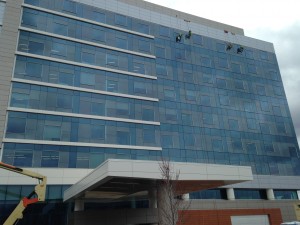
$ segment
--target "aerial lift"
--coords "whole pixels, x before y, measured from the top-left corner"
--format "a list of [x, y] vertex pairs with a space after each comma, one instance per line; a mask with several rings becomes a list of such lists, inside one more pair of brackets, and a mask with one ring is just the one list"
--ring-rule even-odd
[[16, 207], [4, 223], [3, 225], [14, 225], [18, 220], [23, 218], [23, 212], [26, 208], [28, 205], [33, 204], [37, 202], [41, 202], [45, 201], [46, 187], [47, 178], [41, 174], [20, 168], [0, 162], [0, 168], [7, 170], [27, 176], [38, 179], [38, 183], [35, 187], [34, 191], [31, 192], [28, 196], [23, 198]]

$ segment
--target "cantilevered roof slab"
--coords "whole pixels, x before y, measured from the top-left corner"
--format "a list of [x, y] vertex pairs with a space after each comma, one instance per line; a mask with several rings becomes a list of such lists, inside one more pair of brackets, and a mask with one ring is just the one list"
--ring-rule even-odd
[[[161, 180], [162, 176], [160, 170], [160, 162], [154, 161], [130, 160], [109, 159], [103, 163], [82, 179], [64, 192], [64, 201], [68, 201], [78, 199], [119, 199], [125, 197], [143, 195], [153, 187], [155, 186], [157, 181]], [[171, 162], [170, 167], [172, 171], [179, 174], [178, 182], [179, 182], [181, 194], [227, 185], [253, 180], [253, 177], [251, 167], [225, 165], [209, 164], [191, 163]]]

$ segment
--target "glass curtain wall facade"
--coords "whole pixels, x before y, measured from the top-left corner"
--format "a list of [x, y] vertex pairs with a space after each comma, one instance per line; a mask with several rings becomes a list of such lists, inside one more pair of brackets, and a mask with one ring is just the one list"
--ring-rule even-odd
[[[15, 62], [2, 155], [2, 161], [19, 167], [86, 168], [95, 168], [107, 159], [160, 160], [165, 157], [171, 161], [251, 166], [254, 174], [292, 176], [300, 175], [299, 149], [275, 54], [258, 49], [245, 46], [242, 53], [238, 54], [239, 45], [233, 43], [233, 48], [228, 50], [227, 42], [202, 35], [194, 34], [189, 37], [184, 37], [188, 30], [179, 30], [76, 2], [65, 0], [25, 0], [24, 2]], [[200, 198], [207, 198], [211, 195], [223, 199], [223, 191], [212, 190]], [[1, 204], [9, 200], [6, 187], [0, 187]], [[291, 199], [295, 194], [287, 192], [276, 192], [276, 198], [289, 194]], [[262, 199], [259, 189], [250, 194]], [[184, 34], [180, 42], [175, 41], [178, 34]], [[66, 186], [57, 187], [61, 192]], [[202, 194], [192, 194], [196, 198]], [[61, 199], [61, 195], [57, 194], [57, 199]], [[20, 193], [21, 187], [15, 191]], [[240, 191], [242, 197], [244, 192]]]

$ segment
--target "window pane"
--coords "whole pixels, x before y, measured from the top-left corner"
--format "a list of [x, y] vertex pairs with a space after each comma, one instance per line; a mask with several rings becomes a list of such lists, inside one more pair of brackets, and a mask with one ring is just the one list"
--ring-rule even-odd
[[117, 14], [115, 16], [115, 23], [122, 26], [127, 26], [127, 17], [123, 15]]
[[153, 130], [144, 130], [143, 135], [143, 142], [149, 144], [155, 144], [155, 131]]
[[116, 55], [107, 54], [107, 59], [106, 64], [110, 66], [118, 67], [118, 56]]
[[68, 26], [66, 25], [55, 22], [53, 24], [53, 33], [66, 36], [68, 35]]
[[26, 119], [22, 118], [16, 118], [12, 117], [10, 118], [9, 118], [7, 127], [7, 131], [8, 133], [21, 134], [25, 133], [26, 121]]
[[42, 71], [42, 65], [40, 64], [28, 62], [26, 65], [26, 75], [28, 76], [37, 77], [41, 77]]
[[52, 126], [45, 126], [44, 129], [44, 140], [60, 141], [61, 134], [60, 127]]
[[37, 27], [37, 18], [36, 14], [31, 13], [27, 12], [24, 12], [23, 14], [22, 23], [26, 25], [28, 25], [32, 27]]
[[139, 50], [146, 52], [150, 52], [150, 42], [149, 41], [145, 41], [139, 40], [138, 44], [139, 48]]
[[43, 55], [44, 48], [44, 44], [42, 43], [35, 42], [31, 41], [29, 41], [28, 52], [31, 53], [36, 54]]
[[53, 151], [43, 151], [42, 153], [41, 162], [41, 166], [44, 167], [58, 167], [59, 157], [59, 152]]
[[32, 151], [16, 151], [14, 157], [14, 166], [27, 167], [32, 167], [32, 163], [33, 155]]
[[154, 121], [154, 110], [152, 109], [142, 109], [142, 119], [146, 121]]
[[117, 131], [117, 143], [123, 145], [129, 145], [130, 143], [130, 136], [129, 132], [123, 131]]
[[63, 10], [64, 10], [71, 13], [76, 13], [76, 6], [75, 2], [71, 1], [65, 0], [63, 6]]
[[106, 87], [107, 91], [112, 92], [118, 92], [118, 83], [117, 81], [107, 80], [107, 82]]
[[82, 58], [82, 62], [84, 63], [91, 64], [95, 64], [95, 55], [91, 53], [83, 52], [81, 54]]
[[95, 76], [94, 74], [82, 72], [80, 76], [80, 83], [86, 85], [95, 85]]

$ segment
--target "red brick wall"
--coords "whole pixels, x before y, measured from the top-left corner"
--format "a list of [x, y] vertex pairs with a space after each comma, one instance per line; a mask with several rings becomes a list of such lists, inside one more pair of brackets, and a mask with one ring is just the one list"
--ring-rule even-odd
[[269, 217], [270, 225], [280, 225], [282, 222], [282, 218], [280, 209], [229, 209], [227, 210], [192, 210], [184, 211], [183, 214], [185, 219], [184, 220], [184, 225], [231, 225], [231, 216], [255, 215], [268, 215]]

